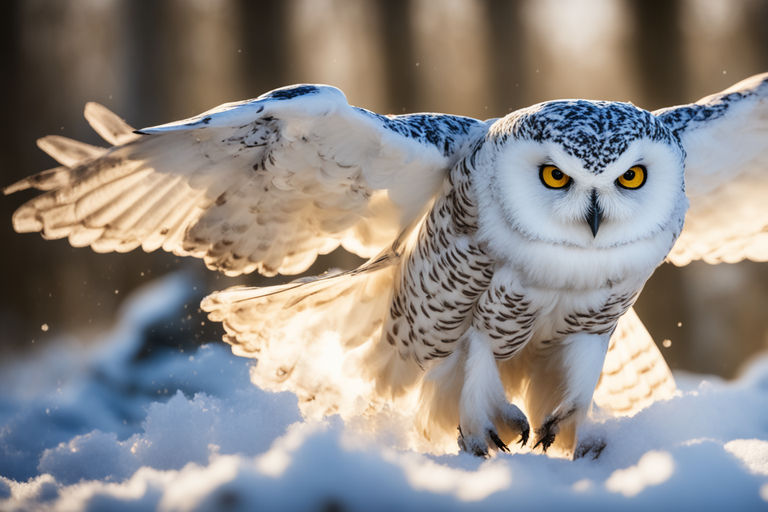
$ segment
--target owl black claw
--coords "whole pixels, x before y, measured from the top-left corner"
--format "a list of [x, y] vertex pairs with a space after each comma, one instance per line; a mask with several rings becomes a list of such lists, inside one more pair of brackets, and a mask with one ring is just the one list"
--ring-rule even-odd
[[508, 452], [510, 451], [508, 447], [499, 437], [497, 433], [493, 430], [489, 430], [488, 435], [489, 437], [497, 447], [497, 448], [503, 452]]
[[509, 448], [499, 436], [495, 430], [489, 429], [485, 432], [485, 436], [465, 436], [459, 425], [457, 443], [461, 451], [473, 454], [478, 457], [485, 458], [489, 458], [489, 448], [495, 448], [502, 452], [509, 453]]
[[591, 454], [592, 460], [597, 460], [605, 448], [607, 443], [601, 438], [595, 438], [593, 439], [587, 439], [580, 442], [574, 453], [573, 460], [583, 458]]
[[553, 417], [547, 420], [542, 427], [536, 430], [537, 440], [533, 447], [534, 450], [541, 445], [543, 452], [546, 452], [548, 448], [552, 445], [556, 437], [556, 435], [559, 429], [558, 426], [559, 418]]
[[524, 429], [522, 431], [520, 435], [520, 439], [518, 445], [519, 443], [521, 447], [523, 447], [527, 444], [529, 437], [530, 432], [530, 428], [526, 425]]
[[535, 449], [541, 446], [544, 453], [546, 453], [547, 449], [552, 445], [556, 437], [555, 433], [551, 432], [542, 432], [542, 429], [537, 430], [538, 441], [534, 444], [533, 449]]
[[469, 444], [464, 436], [464, 435], [460, 426], [458, 428], [459, 434], [457, 440], [458, 445], [461, 451], [471, 453], [475, 456], [482, 458], [488, 458], [489, 454], [488, 455], [487, 447], [481, 445], [477, 443], [470, 442]]

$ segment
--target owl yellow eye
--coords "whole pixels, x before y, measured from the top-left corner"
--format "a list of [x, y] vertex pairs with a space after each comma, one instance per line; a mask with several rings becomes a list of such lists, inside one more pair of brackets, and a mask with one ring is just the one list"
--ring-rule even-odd
[[635, 165], [628, 170], [615, 181], [620, 186], [627, 189], [636, 189], [641, 187], [645, 183], [647, 174], [645, 167], [640, 165]]
[[571, 179], [570, 177], [555, 166], [551, 165], [543, 165], [540, 169], [540, 178], [542, 182], [546, 187], [554, 189], [560, 189], [565, 187], [570, 183]]

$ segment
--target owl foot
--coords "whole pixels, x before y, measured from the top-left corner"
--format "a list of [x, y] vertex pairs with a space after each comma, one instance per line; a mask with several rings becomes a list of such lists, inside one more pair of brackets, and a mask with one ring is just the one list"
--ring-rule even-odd
[[560, 430], [559, 425], [561, 422], [569, 417], [575, 412], [575, 407], [574, 409], [570, 409], [564, 413], [554, 413], [548, 416], [543, 425], [536, 430], [537, 439], [533, 447], [534, 450], [540, 446], [546, 454], [547, 449], [554, 443], [556, 436]]
[[541, 446], [544, 453], [546, 453], [547, 449], [553, 444], [558, 430], [557, 425], [552, 423], [547, 422], [545, 425], [536, 430], [537, 439], [533, 447], [535, 449]]
[[509, 447], [499, 437], [495, 430], [489, 428], [485, 433], [484, 439], [480, 439], [476, 436], [465, 437], [460, 425], [458, 428], [459, 434], [457, 441], [460, 449], [479, 457], [486, 458], [489, 456], [488, 450], [489, 446], [494, 446], [500, 451], [505, 452], [509, 452]]
[[[502, 411], [496, 414], [493, 421], [487, 420], [482, 422], [470, 421], [466, 422], [463, 428], [460, 424], [458, 428], [459, 434], [457, 441], [461, 450], [480, 457], [488, 457], [490, 449], [506, 452], [510, 451], [508, 446], [502, 439], [499, 432], [507, 438], [512, 439], [519, 436], [519, 443], [522, 447], [527, 443], [530, 432], [529, 424], [522, 411], [512, 404], [505, 402], [505, 407], [501, 407]], [[478, 429], [477, 425], [485, 425]]]
[[580, 441], [574, 453], [573, 458], [574, 459], [584, 458], [591, 455], [592, 460], [598, 459], [606, 446], [606, 442], [601, 438], [591, 438]]
[[459, 402], [459, 433], [458, 444], [462, 450], [483, 457], [488, 456], [489, 448], [504, 451], [509, 451], [507, 444], [502, 439], [509, 441], [519, 437], [522, 445], [527, 442], [530, 430], [527, 418], [520, 409], [508, 401], [498, 371], [498, 367], [491, 346], [480, 332], [471, 327], [467, 332], [467, 354], [464, 370], [464, 379]]
[[511, 430], [512, 438], [516, 435], [519, 435], [519, 439], [518, 444], [522, 447], [526, 445], [528, 441], [530, 433], [530, 428], [527, 419], [520, 409], [511, 404], [506, 404], [507, 406], [504, 414], [501, 419], [508, 430]]

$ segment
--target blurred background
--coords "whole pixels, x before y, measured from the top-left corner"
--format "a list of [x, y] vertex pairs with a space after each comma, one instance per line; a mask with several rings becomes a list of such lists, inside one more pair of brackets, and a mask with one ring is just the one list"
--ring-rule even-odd
[[[34, 146], [37, 136], [59, 134], [92, 143], [100, 143], [80, 115], [85, 101], [101, 101], [137, 128], [187, 117], [224, 102], [254, 97], [273, 88], [298, 82], [322, 82], [342, 88], [351, 103], [382, 113], [434, 111], [484, 118], [497, 117], [535, 102], [565, 97], [630, 101], [649, 110], [696, 100], [758, 72], [768, 71], [768, 0], [286, 0], [264, 1], [234, 0], [5, 0], [0, 3], [0, 187], [55, 164]], [[168, 272], [184, 269], [197, 279], [193, 300], [148, 343], [181, 346], [220, 339], [219, 324], [208, 324], [198, 310], [198, 299], [210, 291], [239, 283], [262, 284], [267, 281], [255, 275], [232, 280], [205, 270], [202, 262], [162, 253], [96, 254], [87, 249], [72, 249], [66, 241], [44, 241], [37, 235], [15, 235], [10, 222], [12, 212], [34, 193], [0, 197], [0, 357], [6, 358], [68, 335], [87, 340], [110, 325], [123, 298], [138, 286]], [[753, 354], [768, 348], [768, 264], [747, 263], [715, 266], [699, 263], [683, 268], [661, 266], [635, 306], [673, 368], [732, 377]], [[314, 266], [312, 271], [356, 264], [356, 258], [336, 252]]]

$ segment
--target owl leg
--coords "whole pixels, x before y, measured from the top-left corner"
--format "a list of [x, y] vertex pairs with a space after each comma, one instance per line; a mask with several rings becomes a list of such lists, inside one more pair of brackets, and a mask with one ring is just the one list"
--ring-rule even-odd
[[467, 352], [464, 371], [465, 375], [460, 397], [459, 408], [460, 423], [458, 443], [461, 449], [478, 456], [487, 456], [489, 448], [495, 448], [502, 451], [508, 451], [508, 447], [499, 436], [499, 432], [512, 438], [519, 436], [521, 445], [525, 445], [529, 435], [529, 427], [527, 419], [520, 409], [507, 401], [494, 355], [490, 344], [481, 333], [471, 327], [466, 333], [466, 348]]
[[540, 447], [545, 451], [557, 441], [557, 446], [565, 453], [573, 455], [576, 444], [578, 427], [584, 420], [591, 404], [593, 393], [599, 379], [608, 345], [609, 335], [599, 335], [584, 333], [578, 333], [567, 337], [554, 351], [539, 355], [538, 364], [534, 363], [531, 373], [531, 386], [527, 400], [536, 428], [536, 441], [533, 448]]

